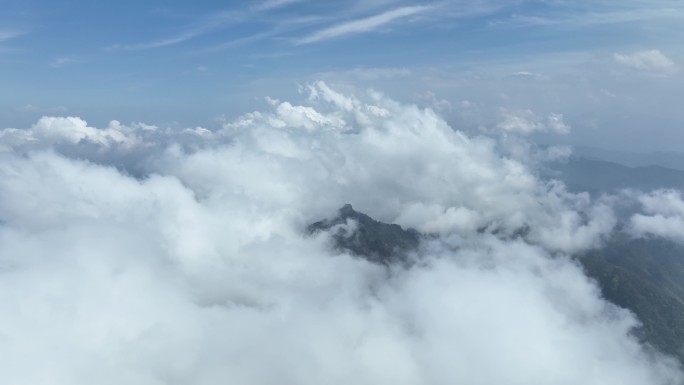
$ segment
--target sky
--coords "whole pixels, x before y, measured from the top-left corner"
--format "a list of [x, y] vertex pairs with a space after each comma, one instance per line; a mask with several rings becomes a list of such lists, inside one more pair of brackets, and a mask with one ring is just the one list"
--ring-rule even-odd
[[[0, 21], [0, 126], [26, 129], [43, 116], [77, 116], [100, 127], [112, 120], [171, 126], [217, 128], [226, 121], [265, 105], [264, 97], [290, 98], [308, 83], [322, 80], [342, 90], [374, 90], [388, 94], [397, 100], [435, 109], [454, 126], [472, 131], [523, 131], [542, 143], [579, 144], [634, 151], [679, 151], [684, 117], [679, 106], [683, 96], [682, 51], [684, 8], [677, 0], [627, 1], [499, 0], [453, 1], [354, 0], [328, 1], [271, 0], [230, 2], [126, 1], [99, 3], [80, 1], [0, 1]], [[568, 127], [557, 131], [554, 121]]]

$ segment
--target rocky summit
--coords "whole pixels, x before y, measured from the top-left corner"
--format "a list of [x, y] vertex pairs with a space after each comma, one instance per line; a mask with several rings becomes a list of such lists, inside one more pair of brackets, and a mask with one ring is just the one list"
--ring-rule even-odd
[[387, 265], [395, 263], [406, 263], [410, 252], [418, 247], [421, 235], [414, 229], [404, 229], [396, 224], [389, 224], [377, 221], [367, 215], [354, 210], [351, 204], [347, 204], [338, 210], [337, 215], [330, 219], [322, 220], [311, 224], [307, 229], [310, 234], [326, 231], [330, 232], [335, 248], [341, 251], [345, 251], [379, 264]]

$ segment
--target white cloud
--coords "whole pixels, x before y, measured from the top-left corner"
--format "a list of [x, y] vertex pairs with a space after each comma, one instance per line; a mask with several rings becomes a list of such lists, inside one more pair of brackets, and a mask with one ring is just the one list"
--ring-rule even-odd
[[198, 21], [192, 26], [173, 36], [145, 42], [132, 44], [116, 44], [106, 48], [110, 49], [144, 50], [160, 48], [180, 44], [225, 27], [229, 25], [241, 22], [246, 16], [236, 12], [217, 12]]
[[572, 146], [550, 146], [545, 152], [545, 156], [546, 160], [551, 161], [567, 160], [572, 154]]
[[530, 134], [536, 131], [541, 131], [545, 128], [536, 115], [530, 110], [518, 110], [502, 109], [501, 111], [502, 121], [497, 124], [497, 128], [507, 132], [512, 132], [524, 134]]
[[433, 8], [429, 6], [409, 6], [399, 8], [373, 16], [343, 23], [315, 32], [305, 37], [295, 40], [299, 44], [308, 44], [352, 34], [356, 34], [360, 33], [369, 32], [398, 19], [425, 12]]
[[563, 121], [563, 115], [561, 114], [551, 113], [547, 118], [547, 128], [550, 130], [555, 132], [559, 134], [567, 134], [571, 131], [571, 127]]
[[0, 29], [0, 42], [3, 42], [8, 41], [25, 34], [25, 32], [24, 31], [16, 30], [4, 30]]
[[649, 50], [647, 51], [640, 51], [629, 54], [621, 54], [615, 53], [613, 56], [616, 61], [626, 66], [639, 70], [663, 74], [672, 74], [678, 72], [678, 66], [670, 59], [658, 50]]
[[[442, 98], [438, 98], [434, 92], [429, 91], [425, 93], [417, 96], [419, 99], [423, 100], [429, 104], [429, 106], [437, 111], [448, 111], [452, 109], [451, 102], [447, 100]], [[461, 106], [464, 108], [468, 108], [468, 103], [463, 103], [462, 101]]]
[[132, 145], [136, 139], [119, 129], [116, 124], [105, 129], [99, 129], [88, 126], [85, 121], [77, 117], [42, 117], [34, 126], [27, 130], [13, 129], [7, 129], [0, 131], [0, 136], [7, 147], [17, 147], [34, 144], [53, 145], [58, 143], [73, 144], [77, 144], [82, 141], [89, 142], [96, 145], [106, 147], [116, 144], [127, 144]]
[[255, 6], [255, 10], [259, 11], [263, 11], [275, 9], [283, 7], [292, 4], [297, 3], [303, 0], [266, 0]]
[[[92, 128], [79, 118], [45, 118], [19, 136], [15, 129], [0, 130], [6, 147], [0, 158], [0, 360], [6, 364], [2, 379], [12, 384], [158, 384], [162, 383], [337, 384], [497, 383], [546, 384], [672, 384], [683, 378], [672, 360], [648, 353], [630, 332], [637, 322], [632, 315], [605, 302], [593, 282], [564, 253], [594, 246], [612, 226], [610, 208], [583, 195], [568, 194], [561, 185], [543, 183], [523, 164], [498, 153], [492, 139], [468, 136], [452, 128], [432, 111], [402, 104], [374, 92], [361, 95], [343, 94], [321, 82], [309, 87], [313, 95], [301, 104], [271, 99], [268, 110], [246, 114], [213, 133], [202, 129], [174, 130], [149, 125], [112, 123], [105, 129]], [[307, 236], [305, 226], [333, 214], [345, 202], [383, 221], [408, 225], [435, 235], [418, 250], [422, 263], [408, 269], [386, 269], [330, 249], [328, 235]], [[86, 143], [98, 150], [85, 154], [63, 143]], [[134, 172], [112, 167], [117, 156], [126, 158]], [[116, 144], [134, 138], [129, 147]]]
[[615, 98], [618, 96], [609, 90], [605, 89], [600, 89], [599, 91], [601, 95], [602, 95], [609, 98]]
[[61, 68], [70, 64], [76, 63], [77, 61], [78, 60], [73, 57], [69, 56], [63, 56], [65, 57], [60, 57], [53, 60], [49, 65], [55, 68]]
[[29, 114], [38, 116], [52, 114], [64, 114], [68, 112], [68, 108], [64, 106], [48, 107], [41, 106], [29, 103], [21, 106], [16, 107], [12, 110], [24, 114]]
[[568, 134], [572, 128], [563, 121], [563, 115], [553, 113], [548, 116], [545, 121], [539, 117], [532, 111], [528, 109], [513, 109], [501, 108], [500, 113], [502, 120], [497, 124], [497, 128], [506, 132], [515, 133], [526, 135], [541, 131], [552, 131], [558, 134]]
[[357, 77], [361, 79], [370, 79], [393, 78], [399, 78], [411, 76], [412, 74], [411, 70], [404, 68], [357, 68], [348, 72], [352, 75]]
[[27, 104], [19, 108], [19, 110], [27, 112], [35, 112], [40, 110], [40, 108], [34, 105], [30, 104]]
[[684, 242], [684, 202], [679, 191], [669, 190], [657, 190], [645, 195], [637, 197], [643, 208], [643, 213], [633, 215], [630, 221], [630, 231], [637, 236], [654, 235], [672, 239], [679, 242]]

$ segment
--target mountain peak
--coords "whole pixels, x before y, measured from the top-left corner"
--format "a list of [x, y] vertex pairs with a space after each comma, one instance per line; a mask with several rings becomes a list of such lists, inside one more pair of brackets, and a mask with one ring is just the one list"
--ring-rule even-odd
[[404, 229], [398, 225], [379, 222], [365, 214], [354, 210], [351, 204], [346, 204], [338, 210], [338, 215], [334, 218], [316, 222], [307, 227], [309, 233], [313, 234], [323, 231], [329, 231], [332, 236], [334, 248], [351, 253], [375, 263], [387, 265], [397, 262], [406, 262], [409, 252], [417, 248], [420, 241], [420, 234], [414, 229]]

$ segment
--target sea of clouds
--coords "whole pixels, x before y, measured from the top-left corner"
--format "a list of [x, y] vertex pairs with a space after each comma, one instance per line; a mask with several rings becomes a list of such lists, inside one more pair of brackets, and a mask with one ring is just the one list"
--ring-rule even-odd
[[[319, 81], [306, 88], [307, 97], [298, 103], [268, 99], [267, 110], [248, 113], [213, 131], [202, 128], [174, 129], [112, 121], [107, 128], [94, 128], [78, 117], [45, 117], [29, 128], [0, 130], [0, 355], [2, 384], [120, 384], [143, 385], [180, 384], [544, 384], [682, 384], [684, 377], [676, 361], [641, 345], [631, 333], [638, 322], [631, 313], [606, 302], [572, 255], [601, 245], [617, 225], [612, 198], [569, 193], [561, 182], [540, 180], [534, 166], [543, 158], [515, 140], [465, 135], [428, 109], [401, 104], [375, 91], [345, 96]], [[307, 234], [307, 225], [332, 216], [346, 203], [378, 220], [410, 227], [429, 235], [414, 256], [413, 266], [380, 266], [333, 249], [328, 233]], [[629, 196], [644, 208], [629, 219], [629, 231], [636, 236], [654, 234], [684, 240], [684, 202], [676, 191], [657, 191]]]

